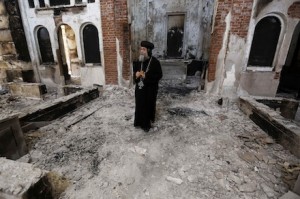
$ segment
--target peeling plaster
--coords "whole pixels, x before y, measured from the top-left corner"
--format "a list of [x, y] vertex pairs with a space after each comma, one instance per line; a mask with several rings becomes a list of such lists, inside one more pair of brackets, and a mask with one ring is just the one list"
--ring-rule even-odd
[[[287, 13], [289, 6], [298, 1], [299, 0], [288, 0], [284, 1], [274, 0], [266, 0], [262, 2], [255, 0], [253, 6], [253, 10], [249, 25], [247, 38], [246, 40], [236, 35], [230, 34], [229, 13], [226, 18], [226, 30], [224, 33], [224, 37], [222, 47], [219, 53], [216, 68], [216, 79], [212, 82], [206, 82], [206, 91], [209, 93], [220, 94], [224, 96], [234, 98], [238, 96], [251, 95], [275, 97], [279, 81], [279, 79], [275, 77], [281, 70], [285, 63], [295, 28], [299, 22], [299, 19], [290, 18]], [[272, 15], [280, 18], [282, 25], [282, 31], [278, 43], [277, 51], [274, 58], [274, 69], [267, 71], [263, 68], [259, 68], [254, 70], [247, 69], [247, 64], [253, 37], [256, 24], [261, 18]], [[229, 41], [227, 44], [227, 37], [229, 37]]]
[[235, 98], [237, 95], [237, 87], [239, 86], [240, 76], [240, 75], [242, 71], [242, 65], [244, 60], [245, 48], [245, 43], [246, 45], [245, 39], [241, 38], [236, 35], [230, 35], [230, 39], [229, 41], [227, 55], [225, 61], [225, 77], [223, 82], [222, 91], [222, 96], [231, 97]]
[[216, 72], [215, 77], [217, 78], [213, 81], [207, 84], [207, 92], [210, 93], [221, 94], [222, 90], [223, 83], [226, 75], [225, 63], [224, 60], [225, 60], [228, 43], [229, 34], [230, 28], [231, 16], [231, 12], [229, 12], [226, 17], [225, 19], [226, 25], [225, 32], [223, 38], [222, 47], [218, 55], [216, 66]]

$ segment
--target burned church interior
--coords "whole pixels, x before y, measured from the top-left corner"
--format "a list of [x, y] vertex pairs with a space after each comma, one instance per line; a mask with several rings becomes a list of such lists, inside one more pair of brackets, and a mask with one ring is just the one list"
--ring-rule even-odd
[[[300, 199], [300, 0], [88, 0], [0, 0], [0, 199], [42, 198], [57, 199], [115, 198], [164, 199], [168, 198], [273, 199]], [[163, 75], [158, 84], [155, 118], [148, 133], [134, 126], [136, 85], [134, 67], [140, 67], [141, 41], [149, 41], [154, 45], [150, 55], [159, 61]], [[147, 109], [143, 106], [141, 113]]]

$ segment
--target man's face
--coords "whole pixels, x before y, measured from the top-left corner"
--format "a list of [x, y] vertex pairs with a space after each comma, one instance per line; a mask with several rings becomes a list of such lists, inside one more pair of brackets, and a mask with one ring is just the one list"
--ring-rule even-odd
[[140, 55], [142, 55], [146, 57], [148, 57], [148, 53], [147, 48], [143, 47], [140, 47]]

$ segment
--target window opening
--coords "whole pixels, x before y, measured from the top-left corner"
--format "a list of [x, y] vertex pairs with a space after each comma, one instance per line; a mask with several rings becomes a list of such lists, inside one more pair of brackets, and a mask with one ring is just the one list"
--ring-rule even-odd
[[28, 0], [29, 8], [34, 8], [35, 7], [34, 0]]
[[273, 62], [277, 47], [280, 34], [281, 30], [281, 25], [280, 20], [276, 17], [270, 16], [272, 17], [266, 17], [259, 21], [255, 28], [255, 30], [252, 43], [248, 62], [248, 66], [265, 67], [272, 67]]
[[51, 43], [48, 31], [46, 28], [42, 27], [38, 29], [37, 34], [38, 42], [40, 51], [41, 61], [43, 63], [54, 63], [54, 60], [52, 50]]
[[39, 0], [39, 3], [40, 7], [45, 7], [45, 3], [44, 0]]
[[99, 41], [98, 32], [97, 28], [93, 25], [86, 25], [83, 30], [83, 36], [84, 48], [85, 62], [88, 63], [99, 63], [101, 62], [100, 55]]
[[54, 6], [65, 5], [70, 5], [70, 0], [50, 0], [50, 6]]

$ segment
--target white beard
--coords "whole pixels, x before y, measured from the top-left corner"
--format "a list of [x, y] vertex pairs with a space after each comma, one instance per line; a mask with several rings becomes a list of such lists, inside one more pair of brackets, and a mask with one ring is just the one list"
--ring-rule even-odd
[[140, 63], [141, 62], [145, 61], [145, 56], [144, 55], [140, 55], [139, 58]]

